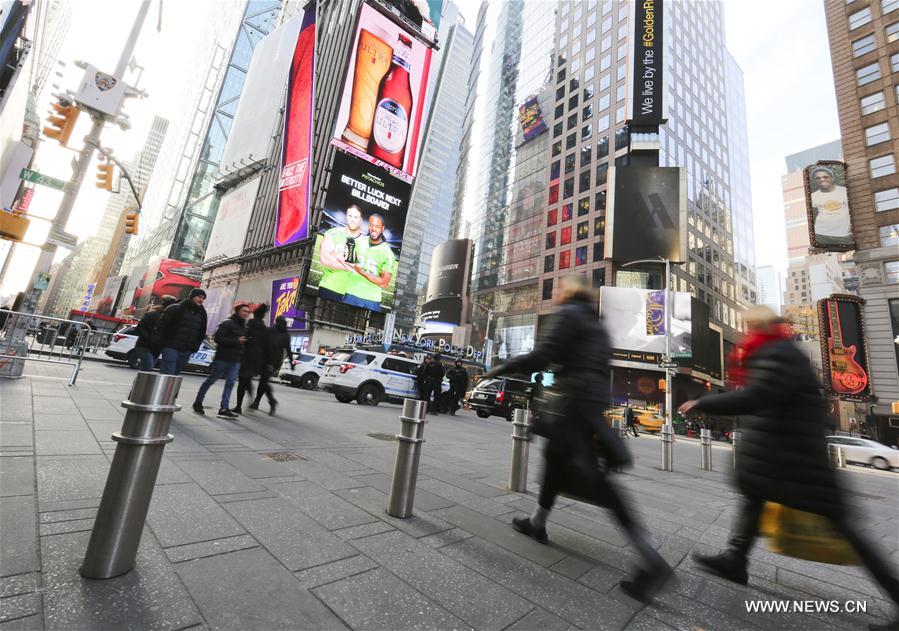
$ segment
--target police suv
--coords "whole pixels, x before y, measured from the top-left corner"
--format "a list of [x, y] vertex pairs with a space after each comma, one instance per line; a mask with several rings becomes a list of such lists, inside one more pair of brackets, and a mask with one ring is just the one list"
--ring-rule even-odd
[[355, 399], [361, 405], [377, 405], [385, 400], [400, 402], [405, 398], [417, 398], [416, 381], [415, 372], [421, 362], [418, 358], [414, 359], [377, 351], [358, 349], [350, 352], [349, 357], [344, 353], [339, 358], [328, 361], [319, 380], [320, 389], [333, 393], [339, 402], [348, 403]]

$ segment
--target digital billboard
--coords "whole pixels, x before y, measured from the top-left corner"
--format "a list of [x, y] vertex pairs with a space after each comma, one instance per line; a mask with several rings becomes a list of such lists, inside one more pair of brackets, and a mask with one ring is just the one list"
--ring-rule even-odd
[[256, 177], [222, 196], [205, 253], [205, 261], [234, 257], [241, 254], [244, 244], [250, 219], [261, 181], [261, 177]]
[[306, 8], [294, 51], [289, 74], [288, 93], [284, 118], [283, 143], [275, 228], [275, 247], [282, 246], [307, 238], [309, 234], [309, 213], [311, 178], [313, 93], [316, 17], [316, 5], [313, 1]]
[[855, 249], [846, 181], [846, 164], [838, 161], [820, 161], [805, 168], [803, 173], [804, 179], [810, 243], [812, 247], [822, 250], [835, 251], [845, 251]]
[[438, 322], [457, 325], [461, 323], [463, 314], [463, 300], [468, 291], [472, 242], [468, 239], [457, 239], [447, 241], [437, 246], [433, 250], [425, 300], [421, 310], [421, 321], [426, 322]]
[[297, 330], [306, 330], [305, 313], [297, 308], [300, 283], [300, 278], [295, 276], [274, 281], [272, 283], [270, 318], [270, 326], [274, 326], [276, 317], [283, 316], [287, 321], [288, 329]]
[[307, 289], [316, 290], [322, 298], [376, 312], [389, 311], [393, 306], [396, 282], [396, 271], [412, 186], [361, 159], [337, 151], [324, 203], [307, 284]]
[[662, 0], [640, 0], [634, 4], [636, 12], [634, 22], [635, 31], [633, 41], [632, 71], [629, 75], [632, 89], [631, 112], [630, 122], [635, 125], [660, 125], [665, 121], [663, 72], [664, 66], [663, 23]]
[[360, 8], [358, 21], [336, 121], [332, 142], [342, 149], [383, 168], [404, 181], [411, 182], [415, 175], [432, 52], [430, 48], [371, 5], [363, 3]]
[[548, 129], [543, 117], [539, 102], [536, 96], [531, 96], [519, 106], [519, 120], [521, 125], [523, 137], [525, 142], [529, 141], [544, 132]]
[[607, 209], [606, 232], [606, 257], [619, 261], [633, 261], [644, 259], [666, 258], [672, 261], [684, 261], [683, 244], [680, 227], [686, 214], [685, 171], [679, 167], [623, 166], [612, 169], [613, 194]]
[[[603, 286], [600, 295], [600, 310], [603, 321], [610, 338], [613, 359], [650, 364], [659, 364], [666, 349], [665, 291], [621, 287]], [[692, 336], [691, 295], [686, 292], [670, 292], [671, 300], [670, 317], [670, 354], [672, 358], [692, 356]]]
[[842, 399], [860, 401], [869, 399], [871, 394], [868, 357], [862, 315], [863, 300], [853, 295], [833, 295], [828, 298], [819, 300], [817, 304], [820, 325], [825, 389], [827, 393]]

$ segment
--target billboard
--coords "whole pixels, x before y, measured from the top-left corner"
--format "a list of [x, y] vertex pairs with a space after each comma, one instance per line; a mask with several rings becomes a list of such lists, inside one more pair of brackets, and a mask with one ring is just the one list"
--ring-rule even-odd
[[828, 298], [819, 300], [817, 304], [821, 334], [822, 356], [824, 371], [824, 386], [827, 393], [842, 399], [861, 401], [869, 399], [871, 395], [868, 355], [865, 339], [862, 312], [863, 299], [850, 295], [833, 295]]
[[[613, 359], [650, 364], [659, 364], [666, 349], [665, 291], [620, 287], [605, 286], [601, 288], [600, 310], [603, 321], [609, 335]], [[691, 295], [686, 292], [670, 292], [671, 299], [670, 320], [670, 357], [690, 357], [692, 353]]]
[[691, 301], [691, 318], [692, 338], [691, 342], [692, 358], [690, 364], [694, 372], [707, 376], [714, 380], [721, 381], [723, 373], [723, 344], [722, 333], [720, 329], [711, 325], [709, 320], [710, 314], [709, 306], [694, 297]]
[[415, 175], [417, 161], [432, 52], [430, 48], [370, 5], [362, 3], [334, 130], [332, 142], [344, 150], [388, 170], [392, 175], [410, 183]]
[[97, 315], [114, 316], [118, 303], [118, 299], [127, 279], [127, 276], [109, 276], [103, 286], [103, 290], [98, 297], [95, 291], [94, 303], [90, 306]]
[[284, 316], [287, 321], [288, 328], [294, 330], [305, 330], [307, 326], [304, 312], [297, 309], [300, 281], [299, 277], [295, 276], [274, 281], [272, 283], [270, 318], [270, 326], [274, 326], [275, 319], [280, 316]]
[[536, 96], [532, 95], [519, 106], [519, 120], [521, 125], [524, 141], [525, 142], [529, 141], [544, 132], [548, 129], [543, 117], [539, 102]]
[[433, 249], [425, 302], [422, 306], [421, 318], [422, 322], [438, 322], [457, 325], [461, 323], [463, 312], [463, 300], [468, 291], [472, 242], [468, 239], [447, 240]]
[[187, 299], [192, 288], [199, 287], [202, 276], [202, 269], [186, 262], [165, 258], [156, 258], [151, 260], [138, 286], [135, 290], [131, 305], [136, 307], [136, 315], [142, 315], [148, 307], [161, 302], [163, 296], [170, 295], [179, 300]]
[[312, 2], [306, 7], [293, 55], [289, 75], [287, 99], [284, 117], [282, 156], [276, 214], [275, 237], [275, 247], [283, 246], [307, 238], [309, 234], [309, 214], [311, 179], [310, 163], [312, 155], [313, 80], [314, 72], [316, 3]]
[[633, 40], [632, 71], [628, 74], [631, 78], [632, 98], [629, 105], [632, 110], [630, 118], [631, 125], [646, 126], [660, 125], [665, 121], [663, 71], [664, 67], [663, 22], [662, 0], [640, 0], [634, 4], [636, 12], [634, 21], [635, 31]]
[[814, 248], [831, 251], [845, 251], [855, 249], [846, 182], [847, 164], [837, 161], [820, 161], [805, 168], [803, 172], [807, 207], [810, 244]]
[[212, 286], [205, 289], [207, 297], [203, 305], [207, 313], [207, 335], [213, 335], [219, 324], [231, 315], [233, 306], [235, 302], [236, 284], [232, 282], [224, 285], [216, 286]]
[[308, 289], [317, 290], [320, 297], [376, 312], [389, 311], [393, 306], [396, 282], [396, 271], [412, 186], [357, 158], [338, 151], [335, 156], [322, 213], [307, 284]]
[[256, 177], [222, 196], [205, 253], [204, 261], [238, 256], [242, 252], [249, 222], [262, 177]]
[[621, 261], [633, 261], [644, 259], [666, 258], [672, 261], [684, 261], [684, 245], [680, 226], [686, 223], [686, 199], [685, 170], [678, 167], [625, 166], [611, 169], [613, 195], [607, 209], [606, 234], [606, 257]]

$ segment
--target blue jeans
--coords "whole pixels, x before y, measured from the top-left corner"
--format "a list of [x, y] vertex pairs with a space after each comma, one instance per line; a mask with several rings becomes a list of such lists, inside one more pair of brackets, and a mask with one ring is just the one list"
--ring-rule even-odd
[[238, 378], [240, 362], [233, 361], [214, 360], [210, 367], [210, 373], [208, 377], [201, 385], [198, 391], [194, 404], [197, 405], [202, 405], [205, 395], [208, 390], [220, 377], [224, 376], [225, 380], [220, 407], [220, 410], [229, 409], [230, 396], [234, 385]]
[[160, 369], [161, 374], [172, 375], [179, 375], [187, 365], [192, 352], [190, 351], [183, 351], [173, 348], [168, 347], [162, 349]]
[[345, 304], [364, 308], [374, 312], [381, 312], [381, 306], [380, 301], [368, 300], [349, 294], [345, 294], [343, 298], [343, 303]]
[[157, 356], [149, 349], [144, 347], [135, 347], [134, 351], [135, 355], [138, 359], [139, 363], [138, 369], [141, 371], [145, 371], [152, 372], [155, 368]]

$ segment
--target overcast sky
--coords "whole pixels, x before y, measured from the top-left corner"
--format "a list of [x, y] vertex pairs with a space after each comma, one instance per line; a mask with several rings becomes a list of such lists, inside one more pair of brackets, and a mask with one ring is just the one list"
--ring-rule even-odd
[[[743, 70], [745, 81], [757, 266], [772, 264], [786, 271], [786, 252], [781, 185], [785, 156], [840, 137], [822, 0], [791, 0], [777, 3], [777, 11], [761, 10], [759, 4], [742, 0], [725, 0], [726, 36], [729, 48]], [[114, 148], [118, 157], [128, 160], [142, 144], [155, 113], [170, 117], [185, 104], [181, 100], [197, 26], [205, 23], [204, 15], [222, 1], [196, 0], [192, 2], [164, 2], [161, 33], [156, 30], [160, 4], [154, 1], [135, 54], [138, 62], [145, 67], [140, 85], [150, 93], [149, 99], [129, 101], [126, 109], [134, 125], [127, 133], [111, 127], [103, 134], [103, 144]], [[82, 72], [73, 68], [72, 61], [81, 58], [111, 73], [135, 15], [138, 1], [79, 0], [73, 4], [72, 27], [60, 55], [70, 68], [61, 85], [72, 88]], [[109, 194], [93, 187], [94, 172], [90, 170], [68, 228], [82, 238], [94, 234]], [[38, 154], [39, 169], [49, 175], [69, 180], [72, 153], [46, 141]], [[13, 265], [16, 272], [9, 274], [0, 295], [23, 289], [37, 256], [37, 249], [20, 247]], [[31, 208], [35, 214], [53, 215], [60, 199], [58, 193], [39, 186]], [[474, 31], [479, 0], [462, 0], [460, 4], [470, 29]], [[40, 242], [44, 240], [48, 224], [35, 222], [27, 240]], [[84, 119], [74, 137], [78, 139], [88, 124]]]

